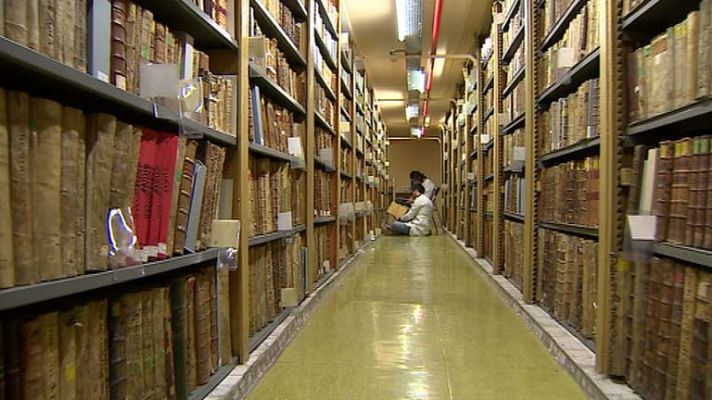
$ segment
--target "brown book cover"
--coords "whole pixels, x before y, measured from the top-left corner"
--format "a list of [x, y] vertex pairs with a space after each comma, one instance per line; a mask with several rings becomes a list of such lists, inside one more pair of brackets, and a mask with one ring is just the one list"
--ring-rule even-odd
[[669, 333], [669, 345], [666, 349], [666, 357], [668, 361], [667, 365], [665, 398], [670, 399], [675, 398], [677, 381], [679, 366], [679, 354], [683, 304], [684, 298], [685, 272], [685, 267], [677, 263], [670, 272], [671, 275], [670, 280], [672, 284], [673, 293], [672, 300], [672, 310], [670, 318], [671, 329]]
[[206, 180], [205, 194], [201, 209], [201, 214], [199, 230], [199, 249], [205, 249], [210, 241], [212, 222], [215, 217], [222, 179], [225, 156], [225, 149], [208, 142], [206, 150], [206, 164], [208, 167], [208, 172]]
[[186, 147], [187, 141], [185, 137], [179, 137], [178, 146], [178, 150], [175, 167], [175, 177], [173, 180], [173, 186], [170, 205], [171, 205], [171, 209], [170, 218], [168, 226], [167, 249], [167, 255], [169, 256], [173, 254], [173, 250], [175, 246], [175, 235], [177, 223], [178, 201], [182, 182], [183, 164], [185, 160]]
[[141, 10], [140, 38], [138, 42], [140, 49], [140, 63], [149, 63], [154, 61], [153, 57], [154, 55], [153, 49], [155, 30], [155, 23], [153, 15], [151, 11], [144, 9]]
[[43, 336], [42, 331], [43, 325], [41, 316], [27, 321], [22, 324], [22, 339], [21, 362], [22, 386], [22, 392], [25, 399], [40, 399], [44, 398], [43, 369], [44, 364], [43, 355], [44, 350], [43, 345]]
[[706, 270], [700, 271], [695, 302], [695, 315], [692, 327], [692, 342], [689, 360], [690, 365], [689, 378], [687, 382], [688, 399], [708, 399], [710, 382], [707, 381], [709, 364], [710, 360], [708, 360], [709, 348], [711, 339], [708, 335], [710, 322], [712, 319], [712, 293], [710, 289], [712, 286], [712, 274]]
[[686, 76], [688, 59], [687, 51], [688, 33], [688, 23], [686, 19], [673, 27], [674, 36], [673, 60], [674, 70], [674, 88], [673, 92], [674, 98], [674, 108], [679, 108], [687, 103], [686, 88], [687, 80]]
[[61, 259], [61, 200], [60, 189], [61, 167], [61, 148], [62, 106], [58, 103], [49, 100], [34, 98], [31, 101], [31, 127], [33, 127], [31, 149], [34, 155], [36, 162], [33, 168], [34, 177], [32, 198], [33, 218], [33, 261], [40, 270], [40, 280], [46, 281], [62, 277]]
[[[83, 178], [83, 168], [80, 173], [79, 158], [84, 159], [84, 152], [79, 152], [80, 133], [83, 134], [84, 116], [81, 111], [70, 107], [64, 107], [62, 115], [61, 174], [60, 182], [61, 206], [61, 230], [62, 276], [74, 276], [83, 271], [83, 258], [79, 259], [78, 249], [84, 245], [79, 236], [78, 230], [84, 228], [79, 223], [79, 212], [83, 213], [84, 205], [84, 198], [80, 193], [79, 181]], [[80, 270], [79, 263], [82, 267]]]
[[32, 218], [33, 214], [32, 203], [33, 172], [32, 168], [33, 164], [31, 155], [30, 108], [30, 98], [25, 92], [7, 91], [7, 107], [9, 123], [10, 149], [10, 157], [11, 161], [10, 170], [12, 211], [13, 215], [12, 226], [15, 278], [15, 284], [24, 285], [38, 282], [40, 277], [39, 268], [33, 263], [33, 242], [32, 235], [33, 227]]
[[227, 267], [223, 267], [218, 270], [217, 284], [218, 282], [218, 304], [219, 308], [218, 312], [219, 324], [219, 348], [220, 360], [219, 365], [224, 365], [230, 362], [232, 358], [231, 325], [230, 299], [229, 280], [229, 271]]
[[128, 333], [128, 313], [129, 309], [126, 304], [126, 298], [132, 296], [132, 294], [127, 294], [111, 301], [110, 308], [110, 393], [111, 399], [123, 399], [130, 398], [135, 394], [129, 390], [128, 381], [129, 368], [127, 361], [130, 356], [127, 352], [128, 340], [130, 339]]
[[186, 354], [186, 363], [185, 367], [186, 377], [186, 387], [188, 393], [198, 386], [197, 375], [196, 335], [195, 324], [195, 308], [194, 301], [197, 283], [194, 275], [186, 279], [184, 292], [185, 296], [185, 332]]
[[688, 138], [674, 142], [674, 155], [672, 175], [672, 183], [670, 204], [669, 211], [669, 224], [667, 236], [668, 241], [675, 244], [683, 244], [686, 236], [687, 220], [687, 212], [689, 197], [689, 182], [690, 178], [693, 174], [691, 170], [692, 144], [692, 140]]
[[139, 47], [137, 44], [139, 39], [140, 25], [140, 15], [139, 7], [133, 2], [129, 0], [128, 4], [125, 27], [126, 31], [126, 90], [131, 93], [137, 93], [136, 81], [136, 77], [138, 65], [139, 53]]
[[112, 159], [113, 155], [116, 126], [116, 119], [112, 116], [104, 114], [93, 114], [88, 117], [87, 128], [86, 155], [87, 153], [86, 169], [86, 271], [105, 271], [108, 266], [108, 244], [106, 228], [106, 216], [110, 199]]
[[26, 0], [4, 0], [4, 36], [13, 41], [24, 46], [28, 45], [27, 15], [28, 9], [28, 5]]
[[674, 96], [673, 79], [664, 79], [664, 77], [670, 77], [673, 73], [673, 53], [672, 49], [673, 45], [673, 39], [672, 28], [669, 28], [667, 32], [655, 38], [651, 44], [651, 49], [650, 60], [652, 80], [651, 85], [649, 110], [651, 115], [659, 114], [672, 108], [674, 104], [673, 100]]
[[156, 345], [153, 330], [153, 296], [150, 291], [143, 291], [138, 294], [141, 302], [141, 337], [142, 343], [141, 347], [143, 359], [143, 395], [148, 398], [154, 398], [156, 394], [154, 347]]
[[166, 63], [167, 53], [167, 47], [166, 38], [168, 31], [165, 25], [156, 22], [154, 42], [154, 61], [157, 63]]
[[698, 45], [697, 46], [698, 50], [697, 76], [696, 97], [701, 98], [707, 97], [710, 93], [710, 59], [709, 38], [712, 31], [712, 2], [703, 0], [700, 4]]
[[113, 154], [111, 162], [110, 194], [108, 204], [108, 208], [119, 208], [125, 213], [131, 205], [131, 201], [133, 197], [133, 186], [129, 184], [132, 176], [130, 168], [135, 164], [132, 159], [135, 134], [134, 127], [121, 121], [117, 121], [115, 133]]
[[210, 310], [210, 368], [211, 374], [215, 372], [219, 364], [218, 332], [218, 308], [217, 277], [216, 269], [208, 268], [203, 272], [208, 276], [209, 284]]
[[129, 156], [130, 163], [128, 170], [127, 186], [129, 189], [129, 203], [134, 204], [135, 187], [136, 183], [140, 150], [142, 136], [143, 132], [140, 127], [134, 126], [131, 140], [132, 144], [130, 150], [130, 158]]
[[0, 87], [0, 186], [7, 189], [0, 191], [0, 288], [14, 287], [15, 279], [13, 245], [12, 199], [10, 191], [11, 185], [10, 143], [8, 113], [5, 90]]
[[186, 229], [192, 191], [193, 174], [198, 143], [192, 140], [186, 143], [185, 155], [182, 166], [180, 190], [177, 209], [176, 220], [175, 240], [173, 252], [177, 254], [183, 254], [186, 235]]
[[133, 396], [141, 396], [144, 392], [144, 366], [142, 328], [142, 316], [143, 316], [141, 299], [139, 293], [130, 293], [121, 296], [119, 300], [124, 308], [125, 317], [126, 339], [125, 348], [126, 352], [127, 378], [126, 382], [127, 392]]
[[55, 399], [59, 398], [60, 378], [59, 374], [60, 370], [60, 355], [58, 330], [59, 326], [59, 312], [49, 312], [41, 316], [42, 324], [42, 346], [43, 352], [42, 357], [43, 361], [42, 365], [44, 398], [49, 399]]
[[109, 399], [109, 362], [108, 323], [107, 319], [108, 315], [107, 300], [92, 301], [88, 305], [88, 347], [87, 352], [89, 361], [80, 363], [82, 369], [90, 369], [90, 376], [88, 380], [78, 379], [79, 382], [89, 382], [88, 384], [79, 386], [88, 386], [89, 397], [77, 396], [81, 398], [104, 399]]
[[59, 400], [73, 400], [77, 399], [77, 393], [76, 389], [77, 383], [76, 379], [77, 369], [76, 324], [76, 316], [74, 310], [69, 310], [59, 313], [59, 328], [58, 334], [60, 343], [59, 346]]
[[665, 141], [660, 143], [660, 147], [657, 173], [655, 179], [655, 196], [654, 213], [657, 217], [657, 224], [656, 235], [659, 240], [666, 240], [668, 236], [669, 217], [671, 200], [671, 192], [672, 174], [674, 154], [674, 142]]
[[685, 79], [684, 98], [686, 103], [693, 102], [696, 96], [698, 79], [699, 50], [700, 22], [700, 11], [694, 11], [689, 14], [687, 20], [687, 39], [686, 58], [684, 66], [685, 70]]
[[112, 84], [124, 90], [127, 90], [127, 76], [128, 72], [127, 59], [127, 45], [128, 39], [127, 32], [128, 0], [111, 0], [111, 32], [110, 65], [110, 79]]
[[[693, 246], [702, 248], [705, 244], [707, 236], [707, 218], [708, 190], [712, 189], [709, 184], [708, 180], [710, 164], [710, 136], [703, 136], [700, 141], [697, 157], [699, 157], [696, 187], [695, 208], [694, 223]], [[712, 210], [710, 210], [710, 222], [712, 222]], [[712, 226], [710, 226], [710, 235], [712, 235]]]
[[74, 67], [82, 72], [86, 72], [87, 65], [87, 55], [86, 51], [87, 43], [87, 22], [86, 20], [87, 0], [75, 0], [74, 27], [74, 43], [70, 45], [74, 52]]
[[40, 25], [39, 27], [40, 0], [28, 0], [24, 2], [27, 8], [26, 13], [26, 20], [25, 25], [27, 29], [27, 41], [26, 46], [35, 51], [40, 51]]
[[210, 315], [210, 276], [204, 272], [201, 272], [196, 276], [194, 306], [195, 352], [197, 359], [197, 383], [200, 385], [207, 383], [211, 373], [211, 367], [210, 363], [211, 355], [211, 339], [210, 332], [211, 328]]
[[[683, 237], [683, 241], [686, 246], [694, 246], [694, 236], [698, 222], [697, 218], [698, 210], [704, 207], [700, 202], [701, 198], [698, 200], [700, 192], [706, 192], [706, 182], [699, 181], [700, 175], [700, 167], [703, 155], [701, 150], [702, 146], [702, 138], [692, 138], [691, 142], [690, 171], [688, 179], [688, 196], [689, 200], [687, 209], [685, 233]], [[704, 210], [701, 215], [704, 217]]]
[[167, 287], [163, 292], [163, 302], [164, 306], [163, 313], [163, 327], [165, 339], [165, 360], [164, 358], [165, 372], [166, 398], [169, 400], [177, 400], [175, 373], [175, 355], [174, 344], [177, 345], [173, 337], [173, 332], [172, 323], [173, 319], [172, 306], [171, 290]]
[[167, 398], [166, 375], [166, 366], [165, 362], [166, 354], [166, 341], [164, 325], [164, 319], [165, 307], [169, 307], [170, 303], [165, 303], [165, 296], [166, 288], [160, 287], [147, 292], [153, 297], [153, 305], [151, 321], [153, 335], [152, 337], [154, 348], [153, 361], [154, 359], [154, 372], [155, 398], [162, 399]]
[[56, 1], [55, 19], [56, 19], [57, 30], [56, 59], [64, 64], [73, 68], [74, 56], [73, 52], [74, 38], [74, 22], [75, 0], [65, 0], [63, 1]]
[[57, 4], [63, 0], [39, 0], [38, 5], [38, 25], [39, 47], [39, 52], [53, 59], [58, 59], [57, 55], [58, 43], [61, 38], [60, 23], [56, 18]]

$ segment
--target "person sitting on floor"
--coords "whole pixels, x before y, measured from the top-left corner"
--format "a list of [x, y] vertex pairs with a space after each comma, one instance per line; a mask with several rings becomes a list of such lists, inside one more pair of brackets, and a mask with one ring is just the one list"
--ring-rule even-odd
[[427, 190], [420, 184], [415, 184], [412, 189], [412, 195], [414, 200], [410, 209], [407, 214], [402, 217], [398, 220], [389, 225], [385, 224], [382, 227], [384, 233], [388, 235], [398, 235], [421, 236], [425, 236], [430, 234], [432, 229], [431, 225], [433, 209], [433, 205], [429, 198], [423, 194]]
[[428, 199], [432, 200], [434, 192], [435, 187], [436, 187], [434, 183], [423, 173], [419, 171], [411, 171], [410, 178], [411, 178], [412, 186], [419, 184], [425, 188], [425, 192], [423, 193]]

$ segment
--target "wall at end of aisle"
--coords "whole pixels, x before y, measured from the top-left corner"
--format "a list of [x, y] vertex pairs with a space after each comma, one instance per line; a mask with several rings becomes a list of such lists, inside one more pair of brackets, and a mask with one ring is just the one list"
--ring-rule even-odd
[[402, 140], [394, 140], [391, 137], [388, 153], [388, 158], [390, 162], [389, 172], [391, 177], [395, 179], [395, 184], [396, 190], [402, 187], [406, 187], [410, 185], [409, 174], [411, 170], [418, 170], [422, 172], [436, 184], [440, 187], [442, 178], [442, 148], [439, 140], [412, 139]]

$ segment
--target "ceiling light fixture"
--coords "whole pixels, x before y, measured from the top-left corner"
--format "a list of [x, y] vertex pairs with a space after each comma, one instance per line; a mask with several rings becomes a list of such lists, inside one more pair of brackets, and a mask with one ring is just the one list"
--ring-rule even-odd
[[415, 126], [410, 128], [411, 136], [419, 138], [421, 138], [423, 134], [423, 129], [424, 128]]
[[424, 119], [424, 126], [429, 126], [430, 122], [430, 116], [428, 115], [426, 115]]
[[412, 118], [417, 118], [419, 114], [419, 108], [418, 104], [409, 104], [405, 109], [406, 119], [409, 120], [414, 119]]
[[402, 42], [409, 36], [420, 36], [422, 28], [422, 0], [395, 0], [397, 24], [398, 36], [398, 40]]
[[425, 92], [426, 77], [426, 73], [422, 67], [417, 69], [410, 69], [407, 71], [407, 75], [408, 91], [417, 91], [421, 93]]

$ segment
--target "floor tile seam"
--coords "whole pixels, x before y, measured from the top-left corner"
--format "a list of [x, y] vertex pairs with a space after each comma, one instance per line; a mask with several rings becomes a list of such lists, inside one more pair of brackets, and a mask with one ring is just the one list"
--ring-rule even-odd
[[433, 305], [434, 310], [435, 314], [436, 324], [438, 330], [438, 334], [440, 349], [445, 371], [447, 387], [450, 400], [454, 400], [453, 390], [452, 383], [450, 375], [450, 371], [448, 367], [448, 361], [445, 349], [444, 337], [444, 333], [442, 327], [439, 314], [437, 309], [437, 305]]

